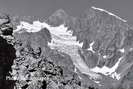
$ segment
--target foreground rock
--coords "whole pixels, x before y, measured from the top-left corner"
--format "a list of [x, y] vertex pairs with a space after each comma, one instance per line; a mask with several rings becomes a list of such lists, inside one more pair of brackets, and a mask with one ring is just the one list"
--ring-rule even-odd
[[9, 72], [12, 70], [11, 67], [13, 64], [13, 62], [16, 57], [16, 51], [13, 45], [13, 40], [12, 42], [13, 38], [12, 36], [13, 28], [13, 27], [9, 16], [4, 14], [0, 14], [0, 89], [13, 89], [14, 87], [14, 85], [15, 81], [13, 80], [7, 80], [7, 76], [10, 76]]

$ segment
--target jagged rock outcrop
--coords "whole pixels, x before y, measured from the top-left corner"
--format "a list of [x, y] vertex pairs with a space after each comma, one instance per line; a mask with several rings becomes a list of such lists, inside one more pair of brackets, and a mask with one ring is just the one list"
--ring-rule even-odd
[[[50, 36], [48, 32], [46, 33], [46, 28], [45, 28], [40, 31], [35, 33], [31, 33], [25, 32], [21, 33], [17, 33], [14, 35], [15, 37], [16, 42], [15, 47], [17, 51], [16, 54], [17, 57], [15, 61], [14, 60], [14, 64], [12, 67], [12, 75], [14, 79], [15, 80], [17, 81], [16, 84], [15, 88], [20, 89], [60, 89], [76, 88], [76, 87], [79, 88], [81, 87], [81, 82], [77, 75], [74, 71], [74, 66], [73, 66], [70, 58], [67, 54], [59, 52], [56, 50], [51, 50], [47, 45], [48, 40], [46, 39], [51, 37]], [[86, 87], [87, 89], [87, 85], [83, 87]], [[41, 40], [43, 41], [40, 41]]]

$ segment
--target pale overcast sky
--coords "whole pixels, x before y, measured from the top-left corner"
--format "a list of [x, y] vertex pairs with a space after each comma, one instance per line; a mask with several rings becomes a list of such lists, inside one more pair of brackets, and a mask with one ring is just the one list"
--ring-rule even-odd
[[100, 8], [105, 9], [129, 21], [129, 23], [132, 23], [133, 25], [133, 0], [0, 0], [0, 9], [5, 9], [10, 12], [10, 13], [19, 15], [24, 16], [36, 16], [47, 17], [57, 10], [58, 9], [62, 8], [63, 9], [69, 14], [73, 16], [77, 16], [81, 14], [86, 9], [89, 7], [94, 6]]

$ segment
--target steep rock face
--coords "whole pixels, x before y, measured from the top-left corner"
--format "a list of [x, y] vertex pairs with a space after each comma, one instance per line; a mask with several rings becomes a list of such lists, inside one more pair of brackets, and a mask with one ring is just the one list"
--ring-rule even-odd
[[10, 18], [11, 17], [5, 14], [0, 14], [0, 88], [3, 89], [13, 89], [15, 81], [13, 80], [9, 80], [5, 79], [8, 77], [6, 76], [10, 76], [9, 72], [11, 71], [11, 67], [13, 64], [13, 62], [16, 57], [15, 52], [16, 54], [16, 52], [13, 46], [13, 37], [11, 36], [13, 31], [13, 26], [10, 24], [12, 24]]
[[[5, 39], [1, 37], [0, 38], [0, 64], [1, 62], [0, 69], [0, 88], [3, 89], [8, 89], [10, 87], [11, 88], [13, 89], [13, 84], [15, 83], [11, 80], [6, 80], [6, 77], [9, 76], [9, 71], [11, 71], [11, 66], [13, 65], [13, 61], [15, 58], [15, 50], [13, 46], [14, 45], [9, 44], [6, 39]], [[9, 86], [8, 88], [7, 85]]]
[[[73, 36], [76, 36], [78, 41], [81, 42], [83, 42], [83, 46], [81, 47], [85, 50], [82, 52], [80, 52], [81, 56], [86, 62], [91, 69], [92, 67], [92, 70], [98, 73], [101, 73], [105, 75], [108, 75], [114, 79], [118, 79], [115, 83], [119, 82], [124, 79], [122, 78], [127, 75], [128, 72], [132, 65], [132, 62], [130, 61], [130, 63], [127, 63], [127, 60], [129, 60], [133, 59], [129, 56], [127, 57], [126, 55], [130, 55], [130, 52], [128, 52], [132, 47], [132, 31], [133, 31], [131, 27], [129, 27], [125, 20], [105, 10], [98, 8], [93, 7], [89, 9], [83, 14], [78, 18], [72, 19], [68, 19], [65, 21], [63, 20], [66, 26], [68, 26], [72, 32]], [[91, 48], [91, 50], [92, 55], [96, 54], [94, 55], [96, 56], [88, 58], [90, 57], [86, 54], [87, 49], [89, 52]], [[51, 18], [49, 21], [49, 23], [53, 21]], [[57, 16], [55, 15], [56, 18], [58, 18], [61, 16]], [[54, 23], [58, 23], [58, 21], [54, 21]], [[111, 85], [114, 87], [114, 86], [117, 87], [115, 85]], [[106, 84], [105, 84], [102, 86], [106, 86]], [[92, 44], [93, 42], [93, 45], [89, 45]], [[97, 60], [94, 62], [92, 61]], [[130, 81], [130, 80], [131, 79], [127, 80]]]

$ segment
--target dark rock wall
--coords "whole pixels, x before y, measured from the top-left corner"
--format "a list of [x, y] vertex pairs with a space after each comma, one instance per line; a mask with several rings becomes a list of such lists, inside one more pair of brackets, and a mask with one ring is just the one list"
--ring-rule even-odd
[[16, 57], [16, 51], [12, 43], [13, 36], [12, 38], [13, 26], [12, 28], [10, 17], [7, 15], [1, 14], [0, 17], [0, 89], [13, 89], [14, 87], [14, 85], [15, 81], [13, 80], [7, 80], [7, 76], [10, 76], [9, 71], [10, 73], [12, 69], [11, 67], [13, 64], [13, 62]]

